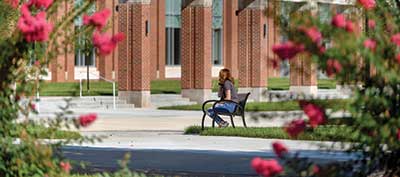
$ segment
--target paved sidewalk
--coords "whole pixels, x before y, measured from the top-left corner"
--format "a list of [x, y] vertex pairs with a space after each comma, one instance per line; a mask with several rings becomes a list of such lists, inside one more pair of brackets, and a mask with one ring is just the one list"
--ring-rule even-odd
[[[124, 153], [130, 153], [132, 156], [129, 168], [133, 170], [159, 173], [168, 175], [193, 176], [199, 177], [228, 176], [257, 176], [254, 171], [250, 166], [250, 162], [254, 157], [271, 158], [277, 158], [272, 150], [271, 143], [277, 140], [267, 139], [246, 138], [238, 137], [211, 137], [192, 135], [182, 135], [182, 132], [176, 131], [154, 131], [148, 132], [142, 131], [120, 132], [110, 131], [112, 132], [84, 132], [83, 134], [88, 136], [97, 135], [104, 135], [107, 137], [103, 142], [92, 144], [84, 144], [80, 146], [70, 146], [64, 148], [64, 153], [68, 159], [90, 162], [89, 169], [85, 171], [97, 172], [107, 170], [118, 170], [117, 160], [123, 158]], [[319, 151], [320, 146], [332, 147], [334, 144], [330, 142], [295, 141], [289, 140], [279, 140], [287, 146], [291, 155], [298, 152], [301, 157], [306, 157], [315, 162], [320, 163], [355, 160], [357, 156], [354, 154], [348, 154], [341, 151]], [[334, 146], [338, 149], [338, 145]]]

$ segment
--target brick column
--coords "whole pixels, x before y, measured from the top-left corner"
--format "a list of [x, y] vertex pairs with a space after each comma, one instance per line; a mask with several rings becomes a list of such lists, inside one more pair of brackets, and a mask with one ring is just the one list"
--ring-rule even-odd
[[223, 62], [225, 67], [230, 69], [234, 78], [238, 78], [238, 55], [237, 51], [238, 47], [238, 17], [236, 16], [236, 12], [238, 9], [238, 5], [237, 1], [228, 0], [224, 0], [223, 11], [223, 48], [224, 52], [223, 57]]
[[[57, 38], [57, 43], [61, 46], [57, 46], [58, 51], [57, 56], [51, 59], [49, 66], [49, 69], [51, 73], [51, 81], [54, 82], [65, 82], [68, 78], [68, 74], [67, 69], [72, 67], [68, 67], [69, 62], [68, 62], [67, 58], [68, 54], [67, 46], [62, 45], [63, 44], [65, 40], [66, 32], [60, 32], [60, 33]], [[54, 22], [52, 23], [54, 23], [61, 20], [63, 16], [67, 13], [68, 5], [64, 2], [58, 6], [57, 12], [54, 16], [49, 18]], [[73, 74], [73, 69], [72, 72]]]
[[[115, 75], [113, 66], [117, 56], [118, 55], [114, 53], [118, 51], [118, 49], [117, 48], [114, 52], [109, 55], [105, 56], [99, 56], [98, 59], [98, 68], [100, 75], [101, 76], [107, 79], [111, 80], [115, 79], [114, 76]], [[115, 0], [101, 0], [97, 2], [97, 10], [102, 10], [106, 8], [110, 10], [111, 10], [112, 13], [109, 19], [109, 27], [106, 32], [114, 35], [116, 31], [115, 28], [115, 24], [117, 21], [116, 22], [114, 18], [116, 15], [115, 4]]]
[[239, 19], [238, 26], [239, 30], [238, 37], [239, 42], [238, 47], [238, 52], [239, 80], [239, 92], [251, 92], [251, 99], [258, 101], [262, 101], [266, 100], [263, 93], [267, 90], [268, 65], [267, 56], [268, 33], [267, 22], [267, 18], [265, 17], [264, 10], [266, 6], [265, 1], [261, 0], [255, 0], [250, 3], [247, 1], [239, 1]]
[[272, 52], [272, 47], [280, 42], [280, 35], [279, 30], [280, 26], [275, 23], [275, 18], [271, 15], [279, 13], [279, 7], [278, 9], [274, 7], [274, 6], [276, 2], [274, 1], [269, 1], [268, 4], [268, 12], [272, 14], [267, 15], [268, 41], [267, 51], [268, 57], [268, 78], [275, 77], [280, 77], [280, 66], [277, 66], [275, 69], [273, 65], [273, 60], [279, 60], [277, 56]]
[[129, 103], [133, 104], [137, 107], [150, 107], [150, 35], [150, 31], [147, 31], [146, 24], [149, 24], [150, 18], [150, 0], [129, 0], [128, 2], [120, 5], [119, 10], [120, 10], [119, 17], [119, 30], [125, 33], [126, 39], [119, 45], [119, 94], [120, 99], [125, 99]]
[[182, 3], [182, 19], [181, 38], [182, 44], [181, 53], [182, 63], [181, 67], [182, 93], [182, 97], [187, 97], [191, 100], [201, 103], [210, 98], [211, 92], [211, 73], [212, 31], [212, 0], [184, 0]]
[[165, 0], [151, 0], [150, 17], [150, 35], [151, 41], [150, 39], [151, 55], [151, 66], [150, 71], [151, 79], [165, 79], [165, 54], [166, 50], [165, 45], [165, 8]]
[[[303, 54], [299, 55], [290, 61], [290, 90], [291, 92], [304, 94], [311, 95], [317, 95], [318, 91], [317, 82], [317, 68], [308, 54]], [[313, 15], [317, 15], [318, 11], [318, 7], [316, 3], [317, 2], [309, 2], [309, 8], [311, 8], [312, 12]]]
[[318, 91], [317, 84], [317, 68], [315, 64], [313, 64], [312, 60], [308, 54], [302, 54], [293, 59], [290, 62], [290, 90], [291, 92], [308, 94], [316, 95]]

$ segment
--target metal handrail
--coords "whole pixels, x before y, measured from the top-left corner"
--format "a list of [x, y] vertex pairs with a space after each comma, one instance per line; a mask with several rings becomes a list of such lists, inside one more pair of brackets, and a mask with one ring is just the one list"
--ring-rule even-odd
[[[103, 80], [105, 81], [113, 84], [113, 108], [115, 111], [116, 107], [116, 86], [115, 81], [109, 80], [99, 75], [95, 75], [95, 74], [89, 72], [89, 74], [93, 76], [98, 77]], [[82, 80], [88, 80], [86, 79], [79, 79], [80, 85], [80, 98], [84, 97], [82, 95], [83, 90], [82, 87]]]

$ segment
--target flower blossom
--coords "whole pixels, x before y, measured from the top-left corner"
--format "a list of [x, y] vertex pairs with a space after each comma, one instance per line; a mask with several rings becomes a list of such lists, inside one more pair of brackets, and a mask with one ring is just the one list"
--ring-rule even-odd
[[101, 34], [97, 32], [95, 32], [93, 36], [93, 45], [99, 50], [99, 54], [102, 55], [107, 55], [111, 53], [115, 48], [117, 45], [117, 43], [123, 40], [124, 40], [124, 35], [123, 33], [119, 33], [113, 36], [108, 34]]
[[302, 100], [300, 101], [299, 102], [300, 106], [309, 119], [309, 123], [311, 126], [311, 127], [315, 128], [319, 125], [324, 123], [326, 118], [325, 111], [320, 107], [314, 104], [307, 101]]
[[394, 35], [391, 37], [391, 42], [392, 42], [398, 46], [400, 47], [400, 33], [398, 33]]
[[71, 166], [69, 162], [60, 162], [60, 166], [63, 171], [67, 173], [69, 173], [71, 169]]
[[278, 174], [283, 172], [283, 167], [274, 159], [265, 160], [258, 157], [257, 157], [253, 159], [251, 163], [252, 168], [260, 175], [264, 177], [270, 177]]
[[346, 31], [350, 33], [354, 32], [355, 28], [355, 26], [353, 22], [351, 21], [347, 21], [346, 24], [346, 28], [345, 26]]
[[32, 16], [27, 5], [26, 4], [21, 7], [21, 14], [22, 14], [18, 22], [17, 26], [24, 36], [25, 40], [29, 42], [44, 42], [48, 40], [49, 39], [49, 35], [53, 28], [52, 24], [47, 22], [46, 17], [46, 13], [44, 12], [39, 12], [36, 16]]
[[333, 75], [342, 71], [342, 66], [338, 60], [334, 59], [328, 59], [327, 62], [327, 66], [326, 70], [327, 74], [329, 77]]
[[285, 155], [284, 154], [288, 153], [288, 149], [281, 143], [277, 141], [273, 143], [272, 146], [276, 155], [281, 158]]
[[368, 26], [369, 28], [374, 29], [376, 25], [376, 24], [375, 20], [370, 19], [369, 21], [368, 19]]
[[358, 1], [366, 10], [370, 10], [375, 8], [376, 4], [375, 0], [358, 0]]
[[322, 38], [322, 35], [318, 28], [316, 26], [306, 29], [305, 30], [306, 35], [310, 38], [312, 42], [317, 43], [317, 44], [321, 42]]
[[282, 60], [289, 59], [289, 60], [296, 56], [299, 53], [304, 51], [304, 45], [302, 45], [296, 44], [290, 41], [289, 41], [282, 44], [278, 44], [273, 46], [272, 49], [273, 52], [278, 55], [278, 57]]
[[399, 65], [400, 63], [400, 54], [397, 54], [396, 59], [398, 63]]
[[53, 0], [29, 0], [28, 5], [28, 7], [30, 7], [34, 6], [39, 9], [43, 8], [46, 9], [51, 6], [51, 5], [53, 2]]
[[368, 40], [365, 40], [363, 44], [364, 46], [365, 47], [373, 51], [375, 51], [377, 45], [375, 40], [371, 39], [366, 39]]
[[306, 126], [306, 124], [304, 120], [302, 119], [297, 119], [299, 120], [294, 120], [290, 122], [290, 123], [286, 125], [284, 129], [285, 129], [285, 130], [288, 134], [290, 137], [295, 138], [301, 133], [305, 130]]
[[397, 139], [400, 140], [400, 128], [398, 128], [397, 131]]
[[79, 121], [79, 125], [83, 126], [81, 127], [86, 127], [93, 123], [97, 118], [97, 114], [91, 113], [90, 114], [80, 115], [78, 121]]
[[102, 9], [104, 10], [95, 13], [91, 16], [85, 15], [83, 17], [83, 24], [86, 25], [91, 25], [95, 26], [98, 30], [101, 30], [107, 23], [107, 21], [111, 14], [111, 10], [107, 9]]
[[347, 21], [344, 15], [342, 14], [336, 14], [332, 19], [331, 24], [336, 27], [339, 28], [344, 28], [346, 27], [346, 23]]
[[5, 2], [9, 4], [9, 5], [15, 9], [17, 8], [19, 4], [19, 0], [6, 0]]

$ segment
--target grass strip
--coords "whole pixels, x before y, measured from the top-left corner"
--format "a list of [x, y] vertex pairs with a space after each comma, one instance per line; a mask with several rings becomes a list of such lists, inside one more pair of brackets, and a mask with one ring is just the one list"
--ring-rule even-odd
[[354, 140], [355, 135], [351, 133], [352, 129], [350, 126], [340, 125], [328, 125], [324, 126], [320, 126], [314, 129], [307, 129], [304, 133], [300, 134], [297, 138], [290, 138], [287, 134], [282, 127], [251, 127], [247, 128], [241, 127], [234, 128], [230, 127], [226, 128], [213, 128], [207, 127], [203, 132], [200, 126], [191, 126], [185, 129], [185, 134], [198, 134], [202, 136], [222, 136], [245, 137], [253, 138], [276, 139], [290, 139], [297, 140], [320, 141], [340, 141], [349, 142]]
[[[47, 82], [43, 82], [40, 87], [40, 94], [43, 96], [79, 96], [79, 92], [80, 88], [79, 82], [67, 82], [59, 83]], [[181, 80], [152, 80], [151, 83], [151, 94], [181, 94]], [[107, 82], [103, 81], [89, 81], [89, 93], [87, 87], [87, 82], [83, 80], [82, 85], [83, 96], [93, 96], [112, 95], [112, 83]], [[267, 86], [269, 90], [288, 90], [290, 85], [288, 78], [269, 78], [268, 81], [268, 86]], [[332, 89], [336, 88], [336, 83], [334, 80], [326, 79], [319, 79], [318, 82], [318, 87], [321, 89]], [[218, 91], [218, 85], [217, 80], [212, 80], [212, 88], [213, 92]], [[235, 82], [235, 86], [238, 87], [238, 82]], [[118, 84], [116, 84], [116, 88], [118, 88]]]
[[[290, 111], [301, 110], [300, 105], [299, 107], [298, 101], [284, 101], [280, 102], [253, 102], [247, 103], [246, 107], [246, 111], [254, 112], [265, 111]], [[325, 109], [340, 110], [346, 109], [347, 105], [351, 102], [347, 99], [331, 99], [329, 100], [314, 100], [316, 104], [317, 104], [325, 108]], [[173, 106], [159, 107], [159, 109], [166, 110], [201, 110], [203, 105], [199, 104], [195, 104], [193, 105], [185, 105]], [[207, 108], [211, 107], [212, 103], [207, 105]]]

